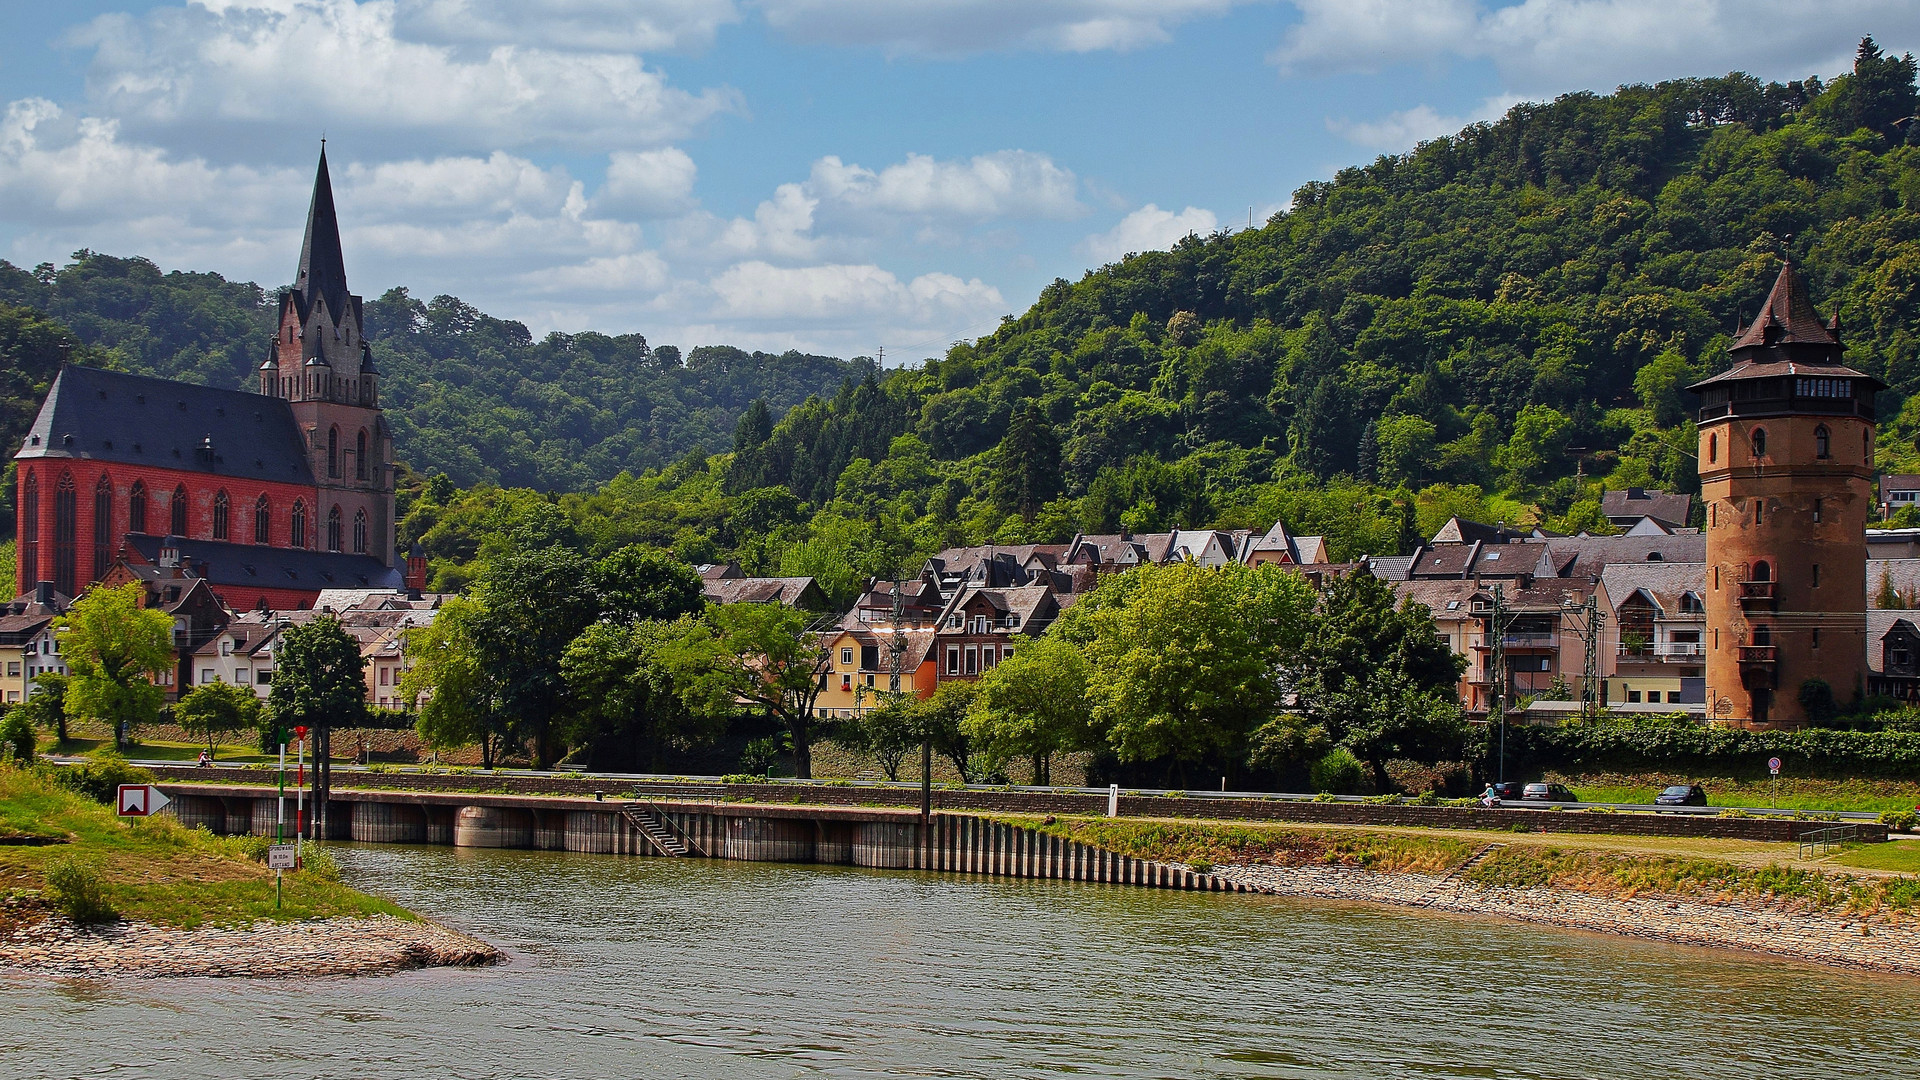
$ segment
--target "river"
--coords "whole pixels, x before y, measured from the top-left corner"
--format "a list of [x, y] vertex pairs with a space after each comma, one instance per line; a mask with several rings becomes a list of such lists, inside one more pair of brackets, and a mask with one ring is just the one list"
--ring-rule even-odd
[[872, 1077], [1206, 1077], [1719, 1078], [1910, 1078], [1920, 1073], [1920, 980], [1858, 975], [1789, 962], [1482, 920], [1260, 897], [798, 866], [456, 848], [336, 847], [349, 880], [502, 946], [513, 960], [498, 968], [309, 982], [0, 980], [0, 1073], [10, 1078], [364, 1078], [368, 1080]]

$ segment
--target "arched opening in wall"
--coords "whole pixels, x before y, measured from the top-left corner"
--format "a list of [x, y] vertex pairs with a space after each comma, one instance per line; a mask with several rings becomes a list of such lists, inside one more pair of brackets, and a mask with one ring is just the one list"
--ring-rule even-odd
[[297, 548], [307, 548], [307, 515], [303, 500], [296, 500], [291, 510], [290, 527], [290, 546]]
[[1754, 458], [1761, 458], [1766, 454], [1767, 434], [1764, 428], [1755, 428], [1751, 436], [1751, 450]]
[[23, 592], [31, 592], [40, 578], [39, 556], [40, 536], [40, 499], [37, 475], [31, 470], [26, 470], [18, 482], [17, 497], [20, 514], [20, 580], [15, 586]]
[[170, 531], [172, 535], [183, 538], [187, 537], [188, 531], [187, 508], [188, 496], [184, 484], [176, 487], [170, 500]]
[[1824, 424], [1816, 427], [1814, 435], [1816, 459], [1825, 460], [1830, 458], [1830, 434], [1828, 429]]
[[340, 507], [336, 505], [331, 508], [329, 513], [326, 528], [326, 546], [328, 551], [339, 552], [342, 548], [342, 517]]
[[226, 491], [222, 490], [217, 492], [214, 498], [212, 512], [212, 538], [223, 542], [229, 538], [229, 498]]
[[254, 543], [264, 545], [269, 544], [271, 535], [271, 510], [270, 501], [267, 495], [263, 494], [257, 498], [254, 510]]
[[352, 545], [353, 552], [357, 554], [366, 554], [368, 542], [368, 527], [366, 514], [364, 510], [357, 510], [353, 524]]
[[102, 475], [96, 486], [94, 496], [93, 559], [90, 580], [98, 580], [103, 577], [112, 557], [113, 520], [112, 509], [113, 486], [109, 476]]
[[1755, 582], [1767, 582], [1771, 580], [1771, 567], [1765, 560], [1754, 562], [1751, 569], [1749, 580]]
[[357, 434], [356, 447], [356, 479], [363, 481], [367, 480], [369, 476], [369, 468], [367, 458], [369, 442], [368, 433], [364, 428]]
[[147, 520], [148, 498], [143, 482], [136, 481], [131, 488], [129, 503], [129, 531], [138, 534], [147, 534]]
[[340, 477], [339, 458], [339, 431], [336, 426], [329, 429], [328, 442], [327, 468], [329, 477], [336, 478]]
[[56, 486], [54, 513], [53, 579], [56, 590], [69, 597], [76, 596], [76, 557], [77, 503], [76, 486], [71, 473], [64, 473]]
[[1707, 459], [1709, 463], [1717, 462], [1717, 433], [1710, 433], [1708, 443], [1708, 450]]

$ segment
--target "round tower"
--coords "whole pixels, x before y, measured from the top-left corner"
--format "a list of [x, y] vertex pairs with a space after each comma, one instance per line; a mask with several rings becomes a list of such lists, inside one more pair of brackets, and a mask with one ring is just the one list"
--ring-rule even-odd
[[1802, 690], [1812, 680], [1824, 681], [1841, 705], [1866, 691], [1866, 526], [1873, 509], [1874, 396], [1885, 384], [1843, 365], [1839, 320], [1821, 321], [1790, 262], [1782, 269], [1760, 314], [1731, 348], [1732, 368], [1688, 388], [1700, 396], [1698, 465], [1706, 516], [1707, 708], [1712, 719], [1791, 727], [1807, 722]]

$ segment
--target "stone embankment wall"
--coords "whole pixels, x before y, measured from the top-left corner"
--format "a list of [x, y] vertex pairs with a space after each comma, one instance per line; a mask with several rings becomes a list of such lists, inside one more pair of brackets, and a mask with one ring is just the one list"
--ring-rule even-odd
[[433, 966], [482, 966], [504, 958], [493, 946], [433, 923], [380, 916], [281, 923], [264, 922], [242, 927], [203, 926], [191, 929], [127, 922], [101, 927], [77, 927], [59, 915], [0, 936], [0, 967], [13, 967], [42, 974], [80, 976], [304, 978], [322, 976], [376, 975]]
[[1215, 868], [1215, 874], [1258, 892], [1281, 896], [1356, 901], [1509, 919], [1678, 944], [1757, 951], [1827, 964], [1906, 974], [1920, 974], [1920, 925], [1911, 920], [1895, 922], [1839, 913], [1801, 911], [1784, 904], [1742, 903], [1658, 896], [1611, 897], [1542, 888], [1485, 887], [1460, 879], [1413, 873], [1377, 873], [1350, 867], [1240, 865]]
[[[1831, 823], [1768, 817], [1742, 818], [1672, 814], [1587, 812], [1216, 798], [1201, 799], [1122, 795], [1118, 813], [1128, 817], [1167, 817], [1285, 823], [1415, 827], [1506, 831], [1520, 825], [1532, 832], [1724, 838], [1768, 842], [1792, 842]], [[698, 799], [840, 807], [918, 807], [920, 795], [914, 789], [800, 784], [638, 783], [591, 777], [402, 773], [335, 773], [336, 784], [371, 790], [451, 793], [483, 786], [500, 794], [592, 796], [596, 793], [651, 799]], [[1108, 804], [1106, 796], [1082, 793], [937, 789], [932, 793], [934, 810], [1103, 816]], [[254, 785], [272, 782], [260, 769], [154, 768], [163, 779]], [[1885, 825], [1850, 821], [1863, 842], [1886, 841]]]

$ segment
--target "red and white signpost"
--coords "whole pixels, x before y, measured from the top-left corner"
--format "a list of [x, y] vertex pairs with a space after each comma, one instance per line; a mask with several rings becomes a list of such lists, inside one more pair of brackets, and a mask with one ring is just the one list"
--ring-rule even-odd
[[171, 802], [158, 787], [151, 785], [118, 785], [116, 801], [117, 815], [125, 817], [148, 817], [154, 815]]

